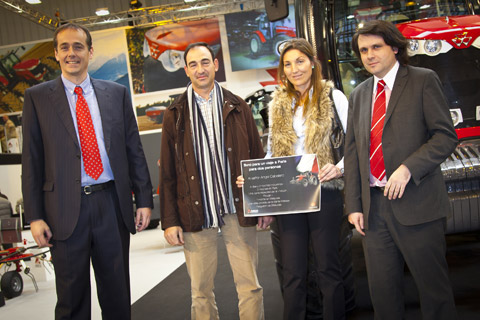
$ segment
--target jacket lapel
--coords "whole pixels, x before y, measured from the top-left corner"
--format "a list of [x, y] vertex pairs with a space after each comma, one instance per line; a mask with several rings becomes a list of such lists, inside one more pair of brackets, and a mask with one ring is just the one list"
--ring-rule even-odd
[[359, 105], [365, 109], [360, 111], [360, 115], [361, 119], [360, 120], [361, 126], [359, 132], [365, 132], [364, 139], [364, 145], [369, 146], [370, 144], [369, 140], [370, 140], [371, 121], [372, 113], [373, 86], [374, 82], [373, 77], [371, 77], [366, 84], [365, 90], [365, 94], [362, 94], [360, 98], [361, 100]]
[[395, 79], [394, 87], [391, 94], [390, 99], [388, 103], [384, 125], [385, 126], [392, 114], [401, 96], [408, 78], [408, 68], [400, 66]]
[[65, 93], [65, 88], [62, 81], [61, 77], [59, 77], [54, 81], [52, 83], [50, 89], [52, 92], [52, 106], [57, 112], [68, 133], [74, 141], [76, 146], [79, 147], [78, 137], [77, 136], [68, 100]]
[[111, 143], [111, 136], [113, 107], [110, 102], [110, 93], [105, 85], [101, 82], [95, 79], [91, 78], [92, 83], [95, 93], [101, 117], [104, 139], [105, 146], [107, 153], [109, 152]]

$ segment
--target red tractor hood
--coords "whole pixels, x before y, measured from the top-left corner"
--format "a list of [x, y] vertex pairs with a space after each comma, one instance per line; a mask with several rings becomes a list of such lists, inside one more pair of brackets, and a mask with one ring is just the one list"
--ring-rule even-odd
[[189, 44], [200, 41], [207, 42], [209, 45], [220, 44], [220, 34], [218, 20], [214, 19], [208, 19], [206, 20], [190, 21], [178, 23], [159, 26], [151, 29], [146, 32], [145, 35], [149, 48], [150, 55], [156, 59], [166, 50], [173, 50], [184, 51]]
[[470, 47], [473, 42], [480, 36], [480, 15], [470, 15], [466, 16], [439, 17], [402, 23], [396, 25], [399, 30], [407, 39], [430, 40], [444, 40], [451, 44], [455, 49], [462, 49]]

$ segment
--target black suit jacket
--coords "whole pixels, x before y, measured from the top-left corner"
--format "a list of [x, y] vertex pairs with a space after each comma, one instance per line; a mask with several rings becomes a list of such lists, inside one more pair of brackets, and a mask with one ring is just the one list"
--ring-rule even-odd
[[[26, 217], [27, 221], [42, 219], [49, 225], [56, 240], [64, 240], [71, 235], [77, 222], [80, 211], [81, 189], [81, 152], [63, 83], [60, 77], [58, 79], [43, 83], [26, 90], [25, 95], [22, 122], [23, 138], [22, 171], [22, 187]], [[110, 81], [91, 79], [100, 111], [106, 149], [114, 177], [116, 190], [124, 223], [131, 233], [135, 233], [134, 214], [132, 199], [132, 190], [138, 207], [152, 207], [152, 189], [147, 165], [141, 143], [130, 97], [125, 87]]]
[[[408, 66], [401, 66], [398, 71], [387, 109], [382, 138], [382, 143], [387, 179], [402, 164], [407, 166], [412, 176], [401, 199], [392, 200], [392, 206], [396, 219], [404, 225], [415, 225], [445, 217], [451, 211], [445, 186], [439, 165], [452, 153], [458, 142], [440, 80], [434, 72], [427, 69]], [[345, 150], [346, 213], [363, 212], [365, 220], [365, 228], [368, 229], [368, 216], [370, 208], [369, 163], [369, 143], [371, 120], [372, 99], [374, 79], [372, 77], [360, 84], [350, 95], [348, 121]]]

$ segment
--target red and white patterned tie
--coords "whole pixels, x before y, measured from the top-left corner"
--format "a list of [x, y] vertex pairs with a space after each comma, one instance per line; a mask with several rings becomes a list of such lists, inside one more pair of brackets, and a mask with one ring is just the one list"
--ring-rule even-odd
[[86, 174], [96, 180], [97, 180], [103, 171], [103, 167], [101, 159], [96, 136], [91, 116], [88, 105], [83, 95], [82, 87], [76, 86], [74, 91], [77, 95], [76, 110], [76, 115], [82, 155]]
[[370, 136], [370, 169], [373, 176], [381, 181], [385, 176], [385, 169], [382, 146], [382, 137], [386, 108], [385, 82], [382, 80], [378, 81], [374, 104]]

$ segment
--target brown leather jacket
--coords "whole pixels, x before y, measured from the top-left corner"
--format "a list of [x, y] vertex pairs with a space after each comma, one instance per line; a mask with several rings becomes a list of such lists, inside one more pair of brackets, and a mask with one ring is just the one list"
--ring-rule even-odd
[[[163, 122], [160, 161], [160, 205], [162, 230], [174, 226], [181, 226], [184, 232], [201, 231], [204, 220], [201, 195], [201, 187], [198, 180], [199, 176], [195, 160], [187, 99], [187, 92], [179, 96], [165, 111]], [[242, 190], [235, 185], [236, 177], [241, 174], [240, 160], [263, 158], [264, 153], [257, 129], [249, 107], [243, 99], [222, 88], [224, 101], [223, 112], [225, 146], [230, 164], [233, 196], [240, 226], [255, 226], [257, 218], [246, 218], [243, 214], [243, 207]]]

